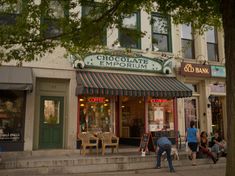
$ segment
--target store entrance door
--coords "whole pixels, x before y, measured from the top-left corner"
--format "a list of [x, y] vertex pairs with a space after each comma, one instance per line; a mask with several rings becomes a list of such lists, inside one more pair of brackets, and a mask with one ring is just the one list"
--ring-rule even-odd
[[121, 124], [120, 122], [121, 130], [121, 137], [124, 138], [139, 138], [143, 135], [145, 126], [145, 105], [144, 98], [142, 97], [132, 97], [125, 96], [121, 97]]
[[217, 131], [217, 133], [218, 131], [223, 138], [224, 136], [224, 129], [223, 112], [222, 99], [223, 97], [216, 96], [212, 96], [211, 101], [212, 120], [212, 127], [213, 133]]
[[59, 97], [41, 96], [40, 99], [40, 119], [39, 140], [39, 148], [42, 149], [55, 149], [62, 148], [63, 142], [63, 126], [64, 106], [64, 97]]

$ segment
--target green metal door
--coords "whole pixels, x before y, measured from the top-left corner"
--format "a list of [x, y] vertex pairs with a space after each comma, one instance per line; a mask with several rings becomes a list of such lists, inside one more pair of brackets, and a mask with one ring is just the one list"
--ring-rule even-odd
[[39, 148], [42, 149], [53, 149], [62, 148], [63, 142], [63, 126], [64, 106], [64, 99], [63, 97], [59, 97], [41, 96], [40, 99], [40, 119], [39, 140]]

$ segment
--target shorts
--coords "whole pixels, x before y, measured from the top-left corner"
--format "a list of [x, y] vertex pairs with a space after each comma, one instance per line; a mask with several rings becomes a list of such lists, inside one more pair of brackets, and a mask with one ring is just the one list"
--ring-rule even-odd
[[190, 142], [189, 141], [188, 146], [191, 150], [193, 152], [197, 152], [197, 148], [198, 144], [195, 142]]

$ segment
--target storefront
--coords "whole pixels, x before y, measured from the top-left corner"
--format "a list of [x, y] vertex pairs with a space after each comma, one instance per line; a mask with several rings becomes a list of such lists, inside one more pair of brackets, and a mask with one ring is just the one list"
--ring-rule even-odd
[[32, 91], [33, 86], [32, 77], [32, 70], [28, 68], [1, 66], [0, 69], [0, 147], [2, 151], [20, 151], [24, 150], [24, 140], [25, 118], [25, 111], [26, 97], [28, 93]]
[[217, 131], [223, 138], [227, 136], [226, 134], [226, 130], [225, 130], [227, 125], [226, 114], [226, 89], [225, 80], [226, 74], [225, 67], [221, 66], [211, 66], [211, 73], [212, 81], [211, 81], [209, 86], [210, 94], [208, 98], [208, 99], [210, 103], [211, 112], [212, 120], [212, 133], [216, 132]]
[[138, 145], [141, 136], [146, 132], [152, 132], [153, 137], [157, 137], [163, 132], [167, 134], [170, 138], [175, 139], [178, 129], [177, 125], [176, 98], [189, 97], [193, 94], [188, 87], [179, 81], [173, 76], [171, 67], [172, 63], [172, 59], [150, 58], [139, 56], [126, 56], [102, 54], [95, 54], [84, 57], [84, 61], [75, 61], [77, 69], [77, 83], [76, 94], [78, 97], [78, 133], [87, 131], [95, 133], [110, 131], [113, 132], [120, 137], [120, 143]]
[[220, 131], [221, 135], [224, 135], [224, 129], [226, 120], [225, 119], [226, 114], [225, 105], [225, 96], [226, 98], [225, 89], [225, 68], [221, 66], [206, 65], [200, 64], [196, 64], [183, 62], [181, 65], [181, 73], [182, 79], [187, 86], [191, 88], [193, 92], [193, 96], [189, 98], [185, 98], [183, 105], [184, 109], [184, 113], [185, 129], [189, 127], [189, 122], [193, 119], [196, 123], [198, 128], [202, 131], [207, 131], [210, 135], [216, 131]]

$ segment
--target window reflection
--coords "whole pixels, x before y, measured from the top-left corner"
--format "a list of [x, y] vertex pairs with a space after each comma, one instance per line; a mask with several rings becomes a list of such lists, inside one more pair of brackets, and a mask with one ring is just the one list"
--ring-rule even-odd
[[59, 124], [60, 122], [60, 117], [59, 119], [60, 115], [59, 116], [60, 112], [60, 101], [52, 100], [45, 100], [44, 103], [44, 123], [47, 124]]
[[23, 136], [24, 118], [24, 109], [25, 95], [23, 91], [2, 90], [0, 92], [0, 141], [21, 141]]
[[84, 97], [79, 99], [80, 105], [80, 131], [84, 132], [88, 131], [93, 133], [106, 132], [112, 131], [111, 126], [111, 114], [110, 103], [110, 99], [105, 97]]

